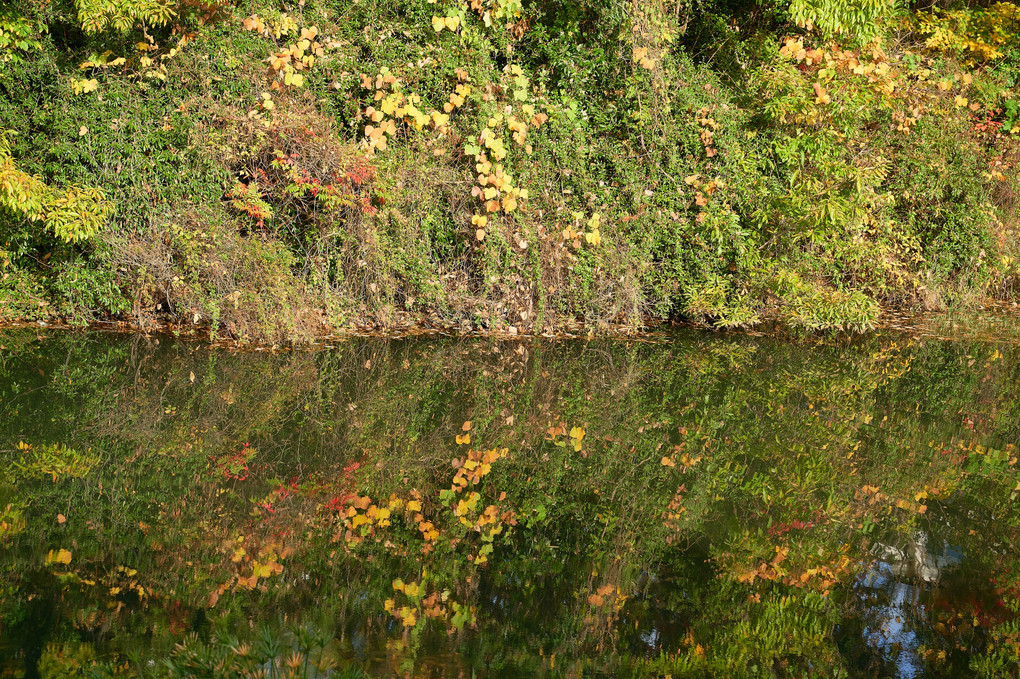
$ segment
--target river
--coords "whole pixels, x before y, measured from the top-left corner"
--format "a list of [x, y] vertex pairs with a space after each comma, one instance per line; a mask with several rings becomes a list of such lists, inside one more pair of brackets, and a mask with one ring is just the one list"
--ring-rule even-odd
[[352, 339], [308, 350], [243, 351], [165, 337], [24, 329], [0, 331], [0, 676], [169, 676], [566, 677], [762, 676], [877, 677], [1018, 676], [1020, 598], [1020, 354], [1014, 341], [973, 337], [951, 340], [887, 330], [854, 337], [790, 338], [680, 331], [640, 338], [587, 340], [452, 338]]

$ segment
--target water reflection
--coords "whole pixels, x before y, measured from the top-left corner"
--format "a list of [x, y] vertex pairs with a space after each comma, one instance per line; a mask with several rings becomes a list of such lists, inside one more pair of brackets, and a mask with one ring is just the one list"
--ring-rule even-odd
[[962, 547], [954, 545], [940, 535], [954, 535], [951, 515], [942, 513], [896, 542], [874, 541], [870, 550], [873, 558], [854, 580], [848, 605], [854, 612], [854, 623], [843, 625], [837, 634], [860, 669], [882, 676], [909, 678], [937, 675], [968, 674], [968, 654], [984, 647], [986, 640], [984, 628], [1009, 615], [981, 569], [981, 563], [969, 564]]
[[304, 658], [292, 676], [366, 672], [372, 676], [943, 676], [1016, 674], [1020, 515], [1015, 442], [1020, 438], [1020, 356], [1001, 345], [933, 341], [888, 334], [825, 343], [687, 333], [654, 342], [350, 341], [328, 352], [236, 353], [185, 343], [76, 334], [9, 332], [0, 338], [0, 658], [0, 672], [38, 676], [82, 670], [127, 675], [242, 676], [250, 661], [285, 676], [294, 657]]
[[863, 598], [862, 614], [869, 622], [862, 631], [863, 639], [873, 654], [895, 668], [895, 676], [910, 679], [920, 676], [923, 671], [923, 665], [918, 653], [920, 641], [914, 629], [914, 621], [926, 618], [919, 587], [896, 578], [895, 567], [880, 561], [864, 575], [857, 586]]

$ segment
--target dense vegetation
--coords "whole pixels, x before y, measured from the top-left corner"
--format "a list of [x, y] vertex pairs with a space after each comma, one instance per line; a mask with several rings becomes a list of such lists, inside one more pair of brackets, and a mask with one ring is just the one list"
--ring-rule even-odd
[[1006, 1], [795, 0], [29, 0], [0, 7], [0, 200], [0, 319], [119, 317], [144, 324], [161, 318], [255, 340], [298, 339], [352, 324], [440, 323], [528, 332], [581, 323], [592, 329], [681, 316], [733, 326], [775, 317], [806, 328], [867, 326], [883, 305], [933, 309], [989, 296], [1012, 298], [1020, 278], [1017, 231], [1020, 47], [1020, 6]]
[[[881, 336], [798, 344], [737, 335], [686, 335], [671, 343], [354, 340], [328, 351], [230, 352], [187, 343], [19, 329], [0, 336], [0, 677], [290, 676], [481, 677], [1016, 677], [1020, 664], [1020, 474], [1015, 443], [1020, 435], [1020, 355], [1015, 345]], [[882, 584], [877, 556], [899, 569]], [[926, 561], [940, 564], [938, 578], [918, 571]]]

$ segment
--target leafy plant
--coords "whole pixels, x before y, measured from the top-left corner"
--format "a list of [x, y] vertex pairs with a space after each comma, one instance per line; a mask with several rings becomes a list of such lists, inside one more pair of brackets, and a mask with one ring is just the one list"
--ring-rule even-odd
[[95, 236], [104, 225], [113, 209], [102, 189], [72, 186], [62, 190], [51, 188], [40, 179], [17, 168], [12, 157], [7, 135], [3, 132], [0, 136], [0, 205], [14, 214], [31, 222], [41, 223], [58, 237], [69, 243], [87, 240]]

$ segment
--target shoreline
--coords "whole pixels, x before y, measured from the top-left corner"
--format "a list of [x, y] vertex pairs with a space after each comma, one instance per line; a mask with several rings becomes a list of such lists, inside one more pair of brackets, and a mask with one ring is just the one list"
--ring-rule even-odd
[[[718, 327], [706, 322], [690, 321], [650, 321], [640, 326], [601, 324], [596, 330], [575, 322], [539, 332], [528, 332], [472, 328], [452, 323], [443, 325], [421, 318], [409, 322], [381, 325], [354, 324], [301, 339], [293, 339], [276, 343], [261, 340], [212, 335], [209, 326], [165, 321], [141, 323], [125, 320], [99, 319], [83, 324], [72, 323], [63, 318], [27, 320], [0, 320], [0, 332], [13, 329], [79, 331], [151, 337], [164, 337], [201, 342], [211, 346], [255, 351], [329, 348], [331, 344], [361, 338], [396, 340], [423, 337], [444, 337], [468, 339], [492, 339], [500, 341], [567, 340], [596, 340], [655, 341], [667, 338], [673, 332], [688, 330], [706, 331], [715, 334], [730, 334], [791, 339], [852, 338], [875, 332], [898, 332], [944, 340], [971, 340], [967, 328], [961, 329], [958, 320], [968, 324], [1012, 318], [1017, 321], [1016, 337], [997, 341], [1020, 342], [1020, 303], [991, 300], [976, 305], [941, 311], [914, 311], [891, 308], [883, 310], [873, 326], [867, 330], [841, 329], [812, 330], [790, 326], [775, 318], [764, 320], [754, 326]], [[950, 329], [960, 333], [948, 334], [946, 324], [951, 324]]]

